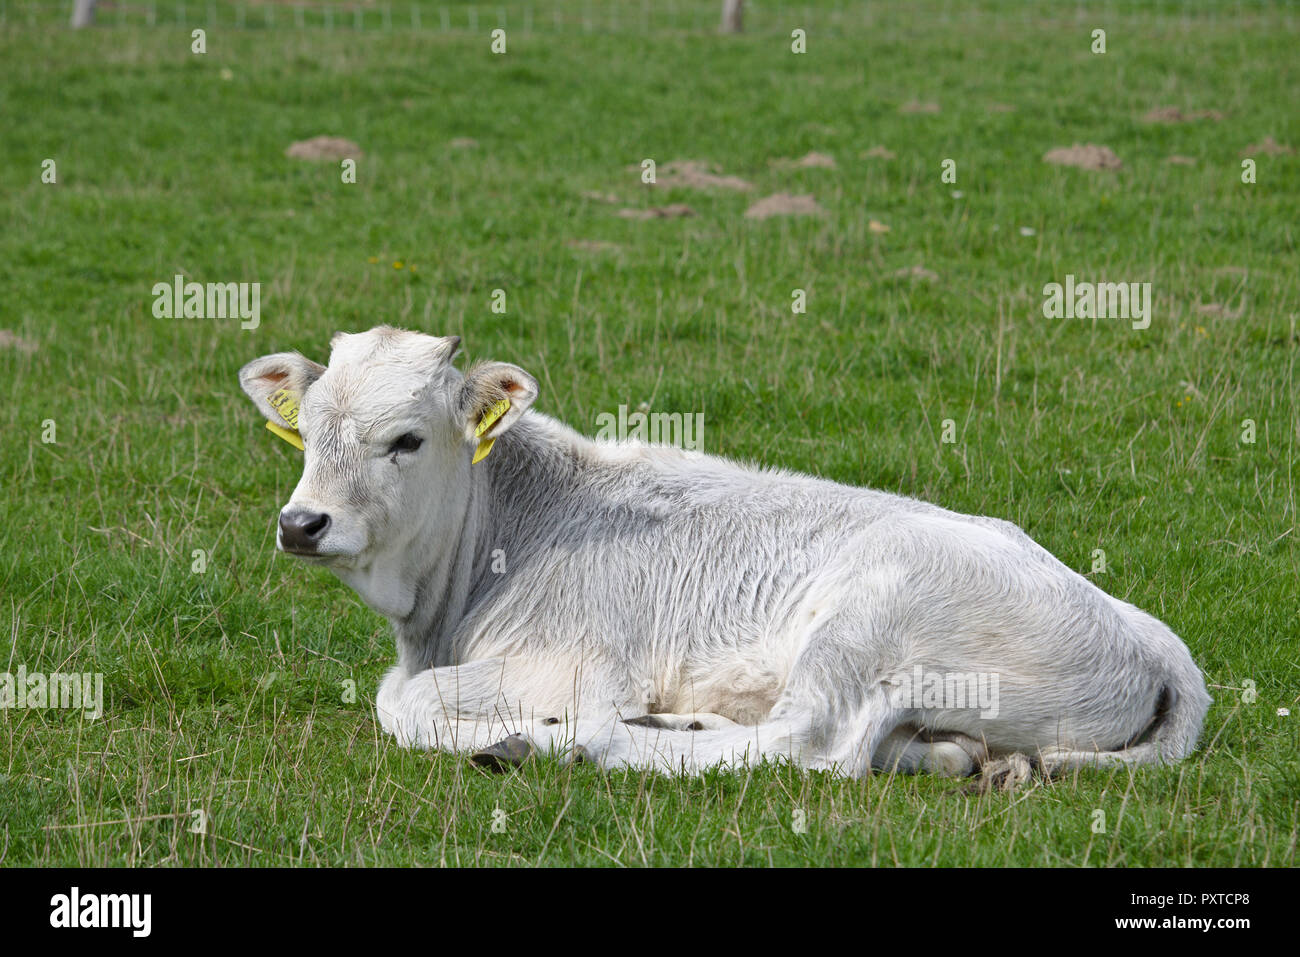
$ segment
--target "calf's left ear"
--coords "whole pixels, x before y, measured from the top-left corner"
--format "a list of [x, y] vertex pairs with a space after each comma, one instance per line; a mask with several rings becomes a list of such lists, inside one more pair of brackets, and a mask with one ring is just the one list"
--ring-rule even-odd
[[538, 385], [534, 378], [517, 366], [502, 362], [489, 362], [476, 365], [467, 372], [460, 392], [459, 409], [467, 439], [483, 441], [492, 440], [508, 430], [538, 396]]

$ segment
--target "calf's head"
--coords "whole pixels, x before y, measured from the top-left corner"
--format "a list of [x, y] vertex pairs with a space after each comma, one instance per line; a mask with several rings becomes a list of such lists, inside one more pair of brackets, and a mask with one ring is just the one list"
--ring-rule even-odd
[[[302, 478], [280, 514], [277, 541], [279, 549], [332, 567], [366, 596], [365, 578], [410, 566], [411, 548], [437, 549], [459, 526], [469, 497], [471, 458], [477, 445], [508, 430], [537, 396], [537, 382], [520, 368], [506, 363], [483, 363], [463, 374], [451, 364], [459, 348], [459, 337], [435, 337], [382, 326], [360, 334], [336, 334], [327, 367], [294, 353], [276, 353], [252, 361], [240, 370], [241, 386], [269, 422], [288, 428], [295, 425], [279, 400], [286, 393], [298, 403], [296, 426], [305, 448]], [[475, 432], [490, 409], [500, 409], [507, 398], [509, 407], [479, 436]]]

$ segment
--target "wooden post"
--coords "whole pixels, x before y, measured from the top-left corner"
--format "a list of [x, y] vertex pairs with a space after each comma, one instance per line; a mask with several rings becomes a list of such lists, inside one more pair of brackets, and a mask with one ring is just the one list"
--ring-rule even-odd
[[94, 19], [94, 11], [96, 0], [74, 0], [74, 7], [71, 20], [71, 26], [78, 29], [93, 25]]
[[722, 33], [740, 33], [743, 29], [743, 0], [723, 0], [721, 27]]

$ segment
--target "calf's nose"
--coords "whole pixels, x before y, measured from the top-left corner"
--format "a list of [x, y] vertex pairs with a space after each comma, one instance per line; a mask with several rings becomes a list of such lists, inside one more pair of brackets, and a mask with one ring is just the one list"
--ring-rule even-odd
[[330, 525], [330, 518], [328, 514], [298, 509], [286, 509], [280, 513], [279, 522], [281, 546], [288, 551], [314, 551]]

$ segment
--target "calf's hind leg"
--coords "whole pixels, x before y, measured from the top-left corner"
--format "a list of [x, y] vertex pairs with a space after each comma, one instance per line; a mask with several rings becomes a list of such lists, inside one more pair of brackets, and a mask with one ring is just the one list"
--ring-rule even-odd
[[[788, 760], [805, 767], [858, 777], [870, 775], [873, 756], [907, 714], [890, 700], [890, 686], [883, 681], [871, 636], [874, 622], [850, 614], [829, 615], [811, 631], [791, 667], [782, 693], [766, 720], [754, 727], [736, 725], [686, 734], [623, 726], [609, 734], [576, 738], [605, 766], [651, 767], [663, 770], [695, 772], [714, 765], [751, 766], [762, 760]], [[965, 762], [949, 751], [963, 751], [958, 741], [944, 741], [911, 750], [917, 761], [965, 769]]]
[[[551, 725], [536, 721], [521, 730], [522, 739], [501, 747], [502, 754], [537, 751], [562, 756], [576, 753], [604, 767], [695, 773], [714, 766], [749, 767], [767, 758], [858, 777], [870, 775], [873, 755], [908, 713], [892, 703], [870, 635], [872, 624], [864, 615], [828, 615], [807, 637], [790, 670], [781, 696], [766, 719], [755, 727], [730, 724], [691, 732], [650, 726], [657, 718], [674, 725], [680, 716], [651, 716], [623, 721], [617, 713]], [[959, 759], [946, 746], [956, 742], [940, 742], [929, 761], [953, 766]]]
[[[870, 773], [872, 755], [900, 721], [904, 713], [890, 703], [886, 686], [875, 678], [850, 683], [844, 679], [868, 659], [867, 649], [843, 640], [823, 625], [812, 634], [793, 664], [781, 696], [767, 718], [756, 726], [738, 725], [718, 716], [696, 715], [705, 730], [675, 731], [684, 716], [652, 715], [603, 727], [577, 725], [572, 740], [584, 747], [584, 756], [606, 767], [646, 768], [663, 771], [696, 773], [713, 766], [750, 767], [764, 761], [789, 761], [810, 768], [828, 769], [858, 777]], [[663, 719], [671, 728], [653, 727]]]
[[964, 777], [975, 773], [988, 759], [987, 747], [980, 741], [960, 733], [931, 731], [912, 725], [900, 725], [882, 741], [872, 757], [872, 766], [874, 770], [907, 774], [930, 773], [948, 777]]

